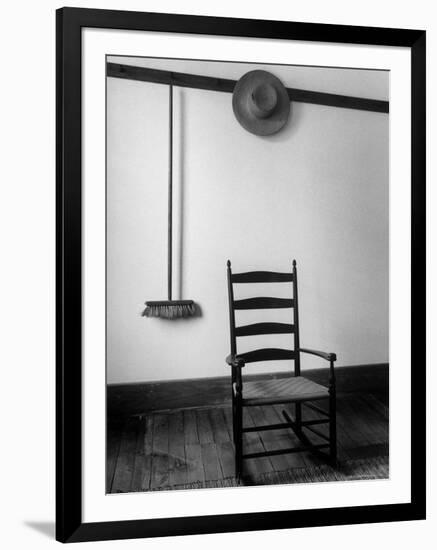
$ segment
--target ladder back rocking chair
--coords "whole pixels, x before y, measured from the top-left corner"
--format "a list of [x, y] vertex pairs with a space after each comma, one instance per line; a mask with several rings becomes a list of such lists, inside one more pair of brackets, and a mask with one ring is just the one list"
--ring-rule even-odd
[[[241, 477], [243, 469], [243, 460], [281, 454], [309, 451], [328, 460], [334, 467], [337, 462], [336, 411], [336, 395], [334, 365], [337, 355], [300, 347], [299, 332], [298, 291], [296, 261], [292, 260], [292, 272], [286, 273], [259, 271], [232, 273], [231, 263], [228, 259], [227, 264], [231, 354], [225, 360], [231, 368], [233, 433], [235, 449], [235, 471], [237, 479]], [[243, 454], [243, 433], [289, 428], [296, 434], [300, 442], [300, 446], [267, 451]], [[277, 379], [247, 381], [243, 384], [242, 370], [248, 363], [274, 360], [294, 360], [294, 376]], [[243, 427], [243, 408], [246, 407], [294, 403], [294, 419], [286, 410], [282, 411], [285, 422], [270, 425]], [[241, 299], [234, 299], [234, 285], [250, 283], [292, 283], [292, 298], [256, 297]], [[275, 309], [277, 308], [289, 308], [294, 310], [293, 323], [266, 322], [235, 326], [235, 310], [264, 309]], [[265, 348], [241, 353], [237, 352], [237, 338], [263, 334], [290, 334], [293, 345], [289, 349], [275, 348]], [[327, 387], [301, 376], [300, 353], [312, 354], [329, 362], [329, 383]], [[302, 405], [316, 411], [323, 417], [315, 420], [303, 420]], [[327, 411], [311, 402], [327, 399], [328, 403]], [[308, 431], [318, 435], [323, 443], [314, 443], [308, 437]], [[328, 435], [313, 426], [328, 423]]]

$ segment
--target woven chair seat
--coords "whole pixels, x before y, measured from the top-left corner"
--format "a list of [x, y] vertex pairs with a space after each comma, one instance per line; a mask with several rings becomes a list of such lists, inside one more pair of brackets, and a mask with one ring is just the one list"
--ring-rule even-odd
[[328, 388], [314, 382], [301, 376], [267, 380], [248, 381], [243, 383], [243, 404], [247, 406], [256, 405], [279, 403], [291, 401], [300, 401], [324, 399], [329, 397]]

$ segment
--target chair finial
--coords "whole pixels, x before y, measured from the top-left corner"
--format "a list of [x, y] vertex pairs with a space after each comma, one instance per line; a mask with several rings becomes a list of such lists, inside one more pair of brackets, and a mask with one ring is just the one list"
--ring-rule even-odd
[[296, 261], [294, 258], [292, 263], [293, 267], [296, 267]]
[[231, 267], [231, 262], [228, 258], [227, 262], [227, 266], [228, 268]]

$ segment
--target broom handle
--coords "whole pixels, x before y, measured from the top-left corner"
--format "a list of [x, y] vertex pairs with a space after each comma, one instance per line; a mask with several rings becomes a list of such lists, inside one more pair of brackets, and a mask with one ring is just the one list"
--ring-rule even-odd
[[173, 192], [172, 178], [173, 156], [173, 84], [170, 82], [169, 89], [169, 156], [168, 179], [168, 300], [172, 300], [172, 214]]

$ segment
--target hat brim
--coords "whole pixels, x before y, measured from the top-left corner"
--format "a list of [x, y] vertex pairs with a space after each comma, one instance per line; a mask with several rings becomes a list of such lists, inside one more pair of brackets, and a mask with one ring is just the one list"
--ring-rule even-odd
[[[274, 75], [266, 71], [258, 70], [247, 72], [237, 83], [233, 91], [232, 104], [235, 116], [241, 126], [251, 133], [264, 136], [274, 134], [283, 128], [289, 118], [290, 110], [290, 100], [287, 91], [281, 81]], [[276, 89], [277, 95], [277, 103], [273, 112], [267, 118], [257, 118], [249, 108], [249, 96], [257, 86], [266, 83], [271, 85]]]

